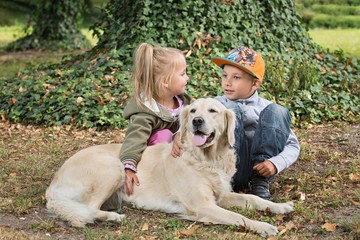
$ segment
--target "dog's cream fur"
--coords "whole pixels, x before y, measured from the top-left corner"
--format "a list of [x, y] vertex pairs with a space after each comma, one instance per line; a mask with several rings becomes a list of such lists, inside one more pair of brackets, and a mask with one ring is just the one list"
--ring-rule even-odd
[[[274, 203], [249, 194], [242, 194], [231, 192], [230, 182], [235, 170], [235, 156], [233, 151], [230, 147], [234, 142], [234, 131], [235, 125], [234, 114], [214, 99], [200, 99], [183, 109], [180, 116], [180, 125], [181, 139], [184, 149], [183, 155], [177, 158], [171, 157], [172, 144], [159, 144], [146, 148], [138, 165], [137, 175], [141, 186], [134, 186], [134, 193], [129, 196], [124, 193], [124, 185], [125, 177], [124, 168], [119, 159], [121, 144], [109, 144], [90, 147], [80, 151], [68, 159], [56, 174], [54, 178], [46, 192], [47, 207], [63, 219], [69, 221], [72, 226], [82, 227], [89, 223], [93, 223], [95, 219], [115, 221], [121, 221], [125, 216], [117, 213], [99, 210], [103, 203], [114, 193], [119, 195], [123, 200], [131, 203], [140, 208], [178, 214], [186, 219], [203, 222], [209, 222], [217, 224], [236, 225], [244, 226], [262, 235], [273, 235], [277, 233], [277, 228], [267, 223], [251, 220], [239, 214], [225, 209], [233, 206], [263, 210], [269, 208], [272, 213], [286, 213], [293, 210], [293, 203]], [[192, 140], [195, 132], [210, 136], [207, 142], [200, 146], [193, 145]]]

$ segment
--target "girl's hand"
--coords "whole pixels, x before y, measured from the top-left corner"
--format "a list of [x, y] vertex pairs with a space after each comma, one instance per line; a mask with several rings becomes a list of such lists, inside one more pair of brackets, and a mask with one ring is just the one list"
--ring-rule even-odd
[[272, 162], [268, 160], [266, 160], [254, 166], [253, 169], [254, 170], [260, 175], [267, 178], [272, 176], [276, 174], [277, 173], [277, 169], [276, 168]]
[[182, 153], [182, 146], [180, 142], [180, 133], [176, 133], [174, 137], [173, 142], [171, 154], [173, 158], [179, 157]]
[[125, 169], [126, 178], [125, 181], [125, 187], [127, 195], [132, 195], [133, 193], [133, 182], [138, 186], [140, 185], [139, 181], [135, 172], [129, 169]]

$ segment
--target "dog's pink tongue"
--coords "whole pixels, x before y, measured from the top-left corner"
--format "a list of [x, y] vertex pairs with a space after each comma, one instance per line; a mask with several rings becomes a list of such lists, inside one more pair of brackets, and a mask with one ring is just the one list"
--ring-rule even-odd
[[199, 146], [203, 145], [206, 141], [207, 137], [207, 135], [194, 135], [192, 139], [192, 141], [195, 146]]

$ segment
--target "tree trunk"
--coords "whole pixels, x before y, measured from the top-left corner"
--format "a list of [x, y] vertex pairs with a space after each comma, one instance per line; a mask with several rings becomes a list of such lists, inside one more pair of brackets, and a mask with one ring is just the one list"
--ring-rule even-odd
[[19, 51], [17, 50], [40, 49], [56, 50], [63, 49], [81, 49], [90, 46], [89, 41], [81, 33], [79, 29], [79, 21], [81, 18], [81, 13], [84, 2], [84, 0], [77, 1], [69, 0], [64, 0], [60, 1], [56, 0], [40, 0], [37, 6], [37, 9], [32, 20], [26, 31], [27, 33], [31, 27], [33, 29], [30, 34], [9, 44], [6, 48], [8, 50], [12, 50]]

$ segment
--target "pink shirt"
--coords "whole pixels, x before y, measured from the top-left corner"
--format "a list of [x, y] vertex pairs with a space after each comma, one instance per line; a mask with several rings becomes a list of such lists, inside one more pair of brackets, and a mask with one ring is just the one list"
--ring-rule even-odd
[[160, 106], [167, 111], [173, 116], [177, 116], [181, 113], [180, 112], [184, 106], [183, 102], [181, 98], [177, 96], [175, 96], [175, 97], [178, 102], [179, 107], [175, 109], [168, 108], [162, 105]]

